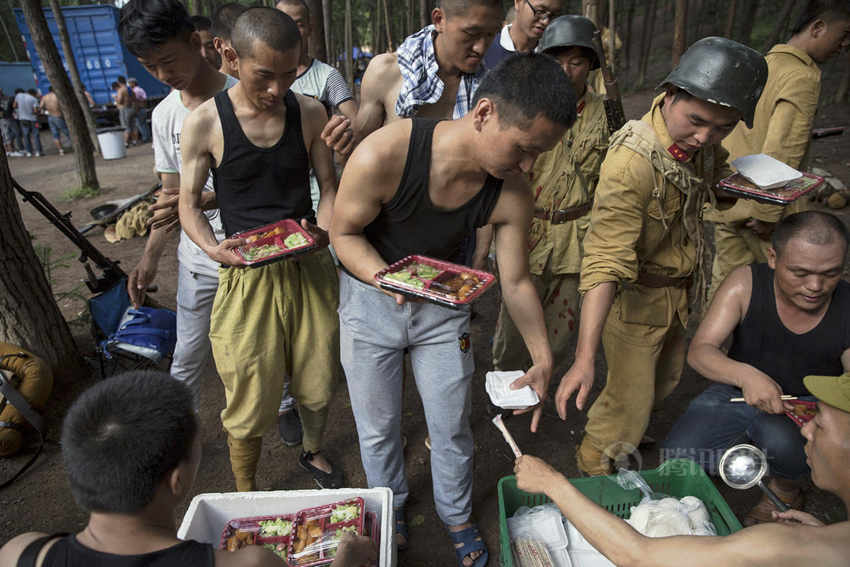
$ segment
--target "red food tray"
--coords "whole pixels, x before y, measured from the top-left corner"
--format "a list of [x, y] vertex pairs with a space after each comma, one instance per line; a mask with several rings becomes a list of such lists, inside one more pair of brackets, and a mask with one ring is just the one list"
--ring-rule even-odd
[[786, 415], [799, 426], [802, 427], [812, 419], [813, 419], [817, 411], [817, 403], [813, 401], [801, 400], [795, 400], [793, 401], [789, 402], [795, 406], [795, 411], [785, 411]]
[[[364, 499], [358, 497], [353, 499], [320, 506], [303, 510], [297, 513], [288, 549], [287, 562], [290, 567], [310, 567], [330, 564], [335, 557], [337, 545], [336, 534], [337, 530], [346, 528], [358, 535], [364, 535], [365, 513]], [[354, 505], [357, 509], [357, 516], [350, 520], [332, 522], [332, 513], [336, 507]], [[305, 538], [312, 540], [305, 548], [298, 552], [294, 551], [300, 540], [299, 530], [306, 530]], [[310, 534], [310, 529], [315, 531]]]
[[296, 514], [280, 514], [282, 515], [261, 516], [231, 519], [225, 526], [220, 537], [219, 549], [227, 549], [227, 540], [238, 531], [249, 532], [254, 533], [254, 539], [253, 544], [259, 545], [268, 544], [283, 544], [287, 547], [291, 536], [265, 536], [261, 534], [260, 521], [280, 519], [293, 522], [293, 529], [296, 518]]
[[[295, 221], [290, 219], [285, 219], [278, 222], [233, 234], [232, 238], [257, 239], [235, 249], [236, 253], [251, 267], [257, 267], [296, 255], [306, 253], [316, 248], [315, 239]], [[284, 243], [285, 239], [291, 235], [296, 233], [300, 234], [306, 239], [306, 243], [289, 248]], [[280, 251], [258, 257], [252, 258], [251, 251], [263, 246], [276, 246]]]
[[787, 205], [815, 189], [823, 183], [824, 178], [808, 173], [803, 173], [802, 177], [792, 181], [781, 187], [773, 189], [763, 189], [752, 183], [738, 173], [736, 173], [721, 180], [719, 184], [725, 191], [747, 198], [763, 202], [774, 204]]
[[[419, 255], [413, 255], [403, 258], [375, 274], [375, 278], [381, 288], [413, 297], [423, 298], [434, 303], [456, 309], [463, 305], [467, 305], [478, 299], [495, 281], [495, 276], [489, 273], [464, 266]], [[418, 288], [414, 285], [388, 278], [389, 275], [403, 270], [413, 264], [423, 264], [434, 268], [439, 272], [430, 278], [419, 277], [418, 280], [423, 282], [423, 288]], [[459, 299], [451, 293], [440, 289], [440, 284], [461, 275], [470, 274], [478, 278], [479, 282], [464, 299]]]

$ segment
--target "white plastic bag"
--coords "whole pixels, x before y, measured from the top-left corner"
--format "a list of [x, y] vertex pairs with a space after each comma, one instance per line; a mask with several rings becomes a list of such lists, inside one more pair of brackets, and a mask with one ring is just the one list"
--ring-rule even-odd
[[544, 544], [553, 562], [556, 567], [572, 567], [567, 550], [568, 541], [562, 521], [562, 515], [556, 505], [549, 503], [532, 508], [524, 507], [519, 508], [512, 517], [507, 519], [508, 527], [511, 541], [524, 540], [532, 540]]

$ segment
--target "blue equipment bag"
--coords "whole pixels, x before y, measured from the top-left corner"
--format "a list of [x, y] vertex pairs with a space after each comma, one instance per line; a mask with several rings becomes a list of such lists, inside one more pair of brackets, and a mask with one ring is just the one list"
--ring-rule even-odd
[[101, 348], [106, 358], [112, 358], [109, 351], [111, 347], [134, 353], [157, 362], [173, 353], [176, 342], [176, 314], [173, 310], [142, 307], [136, 309], [128, 307], [120, 322], [117, 330], [101, 343]]

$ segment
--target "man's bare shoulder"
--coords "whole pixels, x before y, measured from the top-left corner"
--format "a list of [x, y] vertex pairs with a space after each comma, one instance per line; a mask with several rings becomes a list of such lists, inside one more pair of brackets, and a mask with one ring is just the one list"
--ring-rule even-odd
[[219, 121], [219, 117], [218, 112], [214, 98], [210, 98], [202, 103], [196, 108], [190, 112], [188, 116], [185, 118], [183, 127], [184, 131], [190, 128], [208, 128]]
[[363, 84], [364, 88], [389, 88], [401, 81], [402, 77], [397, 58], [396, 53], [386, 53], [375, 56], [370, 62], [363, 78]]
[[406, 159], [412, 127], [412, 119], [403, 119], [391, 122], [369, 134], [356, 149], [351, 159], [357, 159], [361, 164], [364, 160], [373, 161], [385, 168], [389, 163], [381, 164], [381, 160], [396, 159], [402, 156]]
[[327, 120], [327, 112], [322, 104], [317, 100], [311, 97], [300, 94], [293, 91], [299, 104], [299, 107], [304, 120], [308, 120], [312, 123], [318, 123], [322, 126]]
[[[40, 538], [49, 534], [38, 532], [28, 532], [14, 537], [0, 548], [0, 567], [15, 567], [20, 556], [28, 545]], [[40, 554], [42, 560], [48, 548], [55, 543], [55, 539], [45, 546]]]
[[732, 271], [722, 283], [717, 292], [717, 299], [723, 301], [732, 301], [739, 304], [745, 312], [749, 304], [752, 292], [752, 269], [750, 265], [739, 266], [739, 267]]

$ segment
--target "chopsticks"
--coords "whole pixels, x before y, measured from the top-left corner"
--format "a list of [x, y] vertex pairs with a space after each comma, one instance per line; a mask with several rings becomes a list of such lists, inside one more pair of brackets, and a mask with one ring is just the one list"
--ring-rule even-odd
[[[788, 401], [797, 400], [798, 398], [797, 396], [787, 395], [781, 395], [780, 398], [783, 401]], [[734, 398], [730, 398], [729, 402], [745, 402], [745, 398], [743, 397], [738, 397]]]
[[505, 425], [500, 414], [497, 414], [492, 420], [493, 424], [499, 429], [503, 436], [505, 440], [509, 445], [514, 453], [515, 457], [519, 458], [522, 454], [515, 441]]

